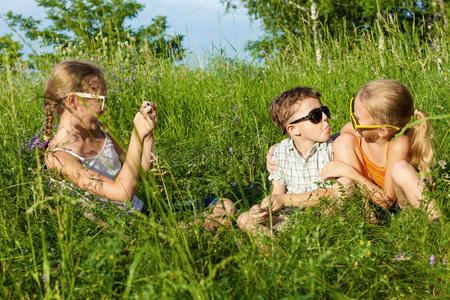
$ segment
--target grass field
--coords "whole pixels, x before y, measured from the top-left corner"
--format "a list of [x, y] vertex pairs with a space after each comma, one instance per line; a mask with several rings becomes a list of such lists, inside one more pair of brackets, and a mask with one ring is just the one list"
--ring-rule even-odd
[[[326, 215], [321, 207], [296, 212], [289, 227], [275, 239], [263, 242], [273, 251], [262, 253], [256, 243], [236, 228], [222, 228], [211, 234], [197, 225], [185, 228], [179, 224], [191, 221], [193, 212], [168, 212], [165, 204], [213, 195], [230, 197], [242, 211], [271, 192], [265, 168], [265, 155], [269, 146], [284, 138], [271, 122], [267, 109], [269, 101], [285, 90], [298, 85], [311, 86], [320, 90], [324, 103], [330, 107], [332, 132], [337, 132], [348, 120], [348, 102], [363, 83], [374, 79], [393, 78], [404, 82], [414, 96], [416, 107], [435, 117], [449, 114], [449, 41], [444, 38], [433, 49], [415, 38], [394, 32], [386, 38], [384, 49], [378, 49], [377, 36], [337, 39], [325, 38], [322, 44], [322, 64], [317, 66], [311, 43], [298, 41], [279, 59], [271, 58], [260, 64], [249, 64], [221, 56], [207, 58], [207, 62], [201, 67], [154, 59], [146, 50], [136, 49], [131, 41], [120, 45], [99, 45], [97, 54], [86, 54], [77, 46], [55, 50], [55, 57], [44, 57], [31, 68], [21, 63], [11, 67], [2, 66], [0, 105], [0, 204], [0, 298], [174, 298], [217, 299], [290, 298], [296, 299], [323, 298], [342, 299], [359, 298], [444, 299], [449, 297], [449, 144], [449, 117], [433, 120], [433, 143], [435, 148], [434, 187], [429, 196], [435, 198], [445, 215], [440, 222], [431, 225], [422, 211], [410, 210], [392, 216], [380, 211], [381, 223], [376, 225], [365, 222], [361, 196], [347, 199], [343, 208], [334, 216]], [[101, 120], [105, 128], [126, 146], [132, 127], [132, 119], [140, 102], [147, 98], [158, 104], [158, 126], [156, 134], [158, 161], [155, 169], [139, 187], [137, 194], [154, 209], [149, 216], [126, 213], [113, 206], [96, 203], [90, 204], [91, 218], [85, 217], [80, 200], [48, 187], [48, 172], [42, 169], [42, 151], [32, 143], [44, 122], [42, 95], [46, 78], [53, 64], [68, 58], [77, 58], [97, 63], [106, 71], [109, 91], [108, 110]]]

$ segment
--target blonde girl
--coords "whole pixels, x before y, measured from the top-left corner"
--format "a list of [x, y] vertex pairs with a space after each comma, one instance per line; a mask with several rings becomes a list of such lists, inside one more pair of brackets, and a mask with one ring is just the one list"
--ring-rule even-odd
[[[62, 179], [66, 179], [82, 190], [99, 197], [121, 203], [131, 200], [133, 209], [142, 210], [143, 203], [134, 196], [139, 177], [139, 167], [145, 171], [149, 170], [152, 164], [154, 143], [153, 132], [156, 126], [156, 105], [144, 100], [134, 119], [134, 128], [132, 132], [127, 153], [100, 128], [97, 117], [103, 113], [107, 89], [104, 74], [97, 66], [84, 61], [69, 60], [55, 66], [47, 81], [44, 96], [44, 108], [46, 117], [45, 130], [45, 140], [49, 142], [45, 157], [45, 163], [48, 169], [57, 171]], [[59, 117], [59, 126], [53, 137], [51, 135], [55, 116]]]
[[[323, 179], [338, 177], [347, 177], [362, 185], [373, 203], [382, 208], [387, 209], [393, 206], [403, 209], [408, 203], [416, 208], [425, 207], [429, 219], [434, 220], [442, 215], [437, 208], [434, 200], [426, 200], [423, 194], [424, 184], [418, 175], [418, 171], [428, 172], [433, 156], [433, 152], [430, 134], [430, 123], [426, 119], [425, 113], [415, 108], [412, 98], [407, 88], [401, 83], [395, 80], [375, 80], [362, 86], [355, 99], [350, 101], [350, 114], [351, 122], [345, 125], [341, 131], [341, 135], [333, 142], [334, 161], [328, 163], [322, 170], [321, 175]], [[421, 122], [407, 129], [403, 135], [394, 138], [408, 123], [413, 116]]]

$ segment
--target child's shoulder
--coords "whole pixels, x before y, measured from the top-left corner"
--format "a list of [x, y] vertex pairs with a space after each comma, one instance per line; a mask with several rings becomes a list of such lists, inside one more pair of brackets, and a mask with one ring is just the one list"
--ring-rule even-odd
[[280, 147], [281, 146], [286, 148], [294, 146], [293, 145], [293, 141], [292, 139], [288, 137], [288, 138], [283, 139], [280, 143]]
[[292, 139], [290, 138], [286, 138], [282, 140], [281, 140], [278, 146], [275, 148], [274, 153], [274, 158], [278, 158], [283, 157], [287, 155], [289, 155], [290, 151], [296, 150]]
[[401, 135], [398, 137], [390, 142], [389, 150], [389, 154], [404, 153], [408, 153], [409, 151], [410, 145], [410, 141], [408, 136], [406, 135]]
[[281, 153], [286, 153], [290, 151], [296, 151], [294, 143], [292, 139], [288, 137], [282, 140], [279, 145], [275, 150], [276, 152]]

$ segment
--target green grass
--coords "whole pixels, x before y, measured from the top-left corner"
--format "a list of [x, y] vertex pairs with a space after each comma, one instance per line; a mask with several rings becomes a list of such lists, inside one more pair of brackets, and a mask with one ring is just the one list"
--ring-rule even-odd
[[[190, 221], [193, 213], [163, 212], [164, 203], [204, 197], [211, 194], [228, 196], [244, 210], [270, 192], [265, 165], [265, 155], [269, 146], [284, 138], [270, 121], [267, 109], [269, 102], [281, 92], [297, 85], [311, 86], [321, 90], [323, 102], [332, 110], [331, 126], [335, 133], [348, 121], [347, 103], [363, 83], [375, 79], [394, 78], [405, 83], [415, 98], [416, 107], [434, 116], [449, 114], [448, 85], [449, 49], [445, 39], [433, 50], [413, 37], [395, 33], [386, 37], [386, 50], [379, 50], [376, 37], [326, 39], [322, 44], [323, 64], [316, 66], [314, 52], [307, 41], [293, 41], [293, 47], [283, 55], [283, 59], [268, 59], [264, 65], [248, 64], [222, 57], [211, 57], [203, 69], [154, 59], [150, 54], [111, 45], [100, 48], [99, 54], [84, 54], [76, 47], [71, 48], [70, 56], [57, 52], [54, 58], [45, 57], [37, 62], [33, 71], [23, 64], [5, 68], [0, 75], [0, 146], [0, 298], [6, 298], [232, 298], [240, 299], [255, 298], [418, 298], [447, 298], [449, 278], [449, 203], [448, 171], [449, 151], [449, 118], [434, 121], [433, 139], [436, 163], [433, 168], [435, 187], [430, 196], [436, 199], [445, 216], [440, 223], [430, 225], [422, 211], [412, 210], [399, 213], [392, 218], [387, 213], [379, 226], [365, 222], [361, 197], [348, 198], [345, 205], [335, 216], [326, 215], [321, 207], [295, 213], [290, 226], [274, 241], [264, 241], [274, 249], [270, 254], [260, 253], [258, 245], [236, 228], [222, 228], [212, 234], [195, 225], [184, 230], [178, 224]], [[101, 65], [106, 71], [110, 96], [103, 122], [108, 130], [126, 146], [138, 103], [147, 98], [158, 104], [158, 126], [156, 134], [158, 162], [157, 169], [138, 189], [138, 195], [156, 210], [150, 216], [130, 215], [110, 205], [94, 203], [84, 209], [77, 199], [48, 187], [48, 171], [42, 171], [42, 153], [36, 149], [19, 151], [42, 126], [44, 119], [42, 95], [45, 81], [53, 64], [69, 57], [87, 60]], [[84, 217], [85, 210], [91, 211], [95, 219]], [[436, 265], [429, 265], [432, 254]]]

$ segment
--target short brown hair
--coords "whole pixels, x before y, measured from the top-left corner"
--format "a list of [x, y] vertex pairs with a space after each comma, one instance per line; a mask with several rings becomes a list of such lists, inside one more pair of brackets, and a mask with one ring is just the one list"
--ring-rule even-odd
[[292, 110], [292, 106], [298, 103], [307, 98], [312, 98], [320, 100], [321, 94], [316, 90], [312, 88], [306, 87], [302, 87], [298, 86], [284, 92], [271, 101], [269, 105], [269, 112], [272, 120], [277, 127], [284, 131], [286, 124], [289, 119], [294, 113]]

